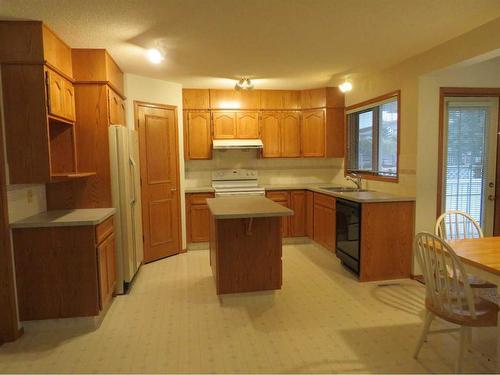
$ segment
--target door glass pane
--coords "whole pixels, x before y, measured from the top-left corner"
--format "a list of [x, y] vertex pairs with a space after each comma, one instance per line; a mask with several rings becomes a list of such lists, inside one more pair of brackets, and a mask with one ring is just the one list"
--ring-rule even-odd
[[371, 111], [359, 113], [358, 120], [358, 170], [372, 170], [372, 155], [373, 133], [373, 112]]
[[396, 99], [394, 101], [383, 104], [379, 107], [379, 141], [378, 172], [389, 175], [397, 175], [397, 142], [398, 136], [397, 132], [398, 112], [398, 104]]
[[445, 176], [444, 198], [445, 210], [460, 210], [468, 213], [483, 226], [484, 222], [484, 213], [485, 189], [487, 166], [487, 138], [489, 118], [489, 107], [478, 105], [448, 105], [448, 119]]

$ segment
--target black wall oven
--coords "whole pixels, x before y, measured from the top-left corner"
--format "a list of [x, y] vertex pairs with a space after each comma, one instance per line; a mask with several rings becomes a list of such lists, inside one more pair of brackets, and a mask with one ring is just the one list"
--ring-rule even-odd
[[361, 204], [346, 200], [337, 198], [336, 203], [336, 256], [341, 260], [342, 264], [354, 272], [359, 276], [360, 264], [361, 222]]

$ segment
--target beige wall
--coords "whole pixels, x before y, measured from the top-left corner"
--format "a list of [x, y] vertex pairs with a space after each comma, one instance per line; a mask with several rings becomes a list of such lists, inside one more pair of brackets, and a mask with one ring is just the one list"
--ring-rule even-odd
[[153, 103], [177, 106], [178, 124], [179, 161], [180, 175], [180, 188], [182, 239], [182, 247], [186, 248], [185, 218], [184, 179], [183, 134], [182, 111], [182, 86], [179, 84], [151, 78], [130, 74], [125, 74], [124, 78], [125, 84], [125, 95], [127, 98], [127, 113], [126, 120], [129, 127], [134, 128], [134, 101], [141, 101]]
[[439, 116], [439, 87], [500, 87], [500, 58], [470, 65], [455, 66], [420, 77], [419, 82], [419, 90], [418, 111], [419, 121], [417, 143], [418, 143], [417, 166], [418, 183], [416, 187], [418, 202], [416, 216], [416, 231], [433, 231], [433, 225], [436, 218], [437, 195], [437, 187]]

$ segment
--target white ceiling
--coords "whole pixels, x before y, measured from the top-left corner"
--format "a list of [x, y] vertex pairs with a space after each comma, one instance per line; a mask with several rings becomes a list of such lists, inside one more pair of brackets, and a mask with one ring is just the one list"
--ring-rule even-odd
[[[0, 18], [42, 19], [72, 47], [107, 48], [124, 71], [181, 83], [187, 87], [233, 87], [235, 78], [243, 76], [254, 77], [257, 88], [306, 88], [323, 86], [330, 82], [336, 83], [345, 76], [390, 66], [479, 26], [500, 16], [500, 0], [143, 0], [0, 0]], [[159, 66], [151, 65], [144, 57], [145, 49], [158, 45], [166, 51], [166, 60]]]

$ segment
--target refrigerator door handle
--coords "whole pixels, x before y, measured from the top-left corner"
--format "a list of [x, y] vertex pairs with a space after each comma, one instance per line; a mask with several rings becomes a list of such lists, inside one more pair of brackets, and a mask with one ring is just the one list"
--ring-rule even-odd
[[132, 179], [131, 183], [132, 187], [132, 192], [133, 192], [131, 201], [130, 202], [131, 204], [135, 204], [136, 202], [136, 188], [135, 184], [136, 178], [136, 164], [133, 158], [131, 157], [129, 157], [130, 167], [131, 165]]

